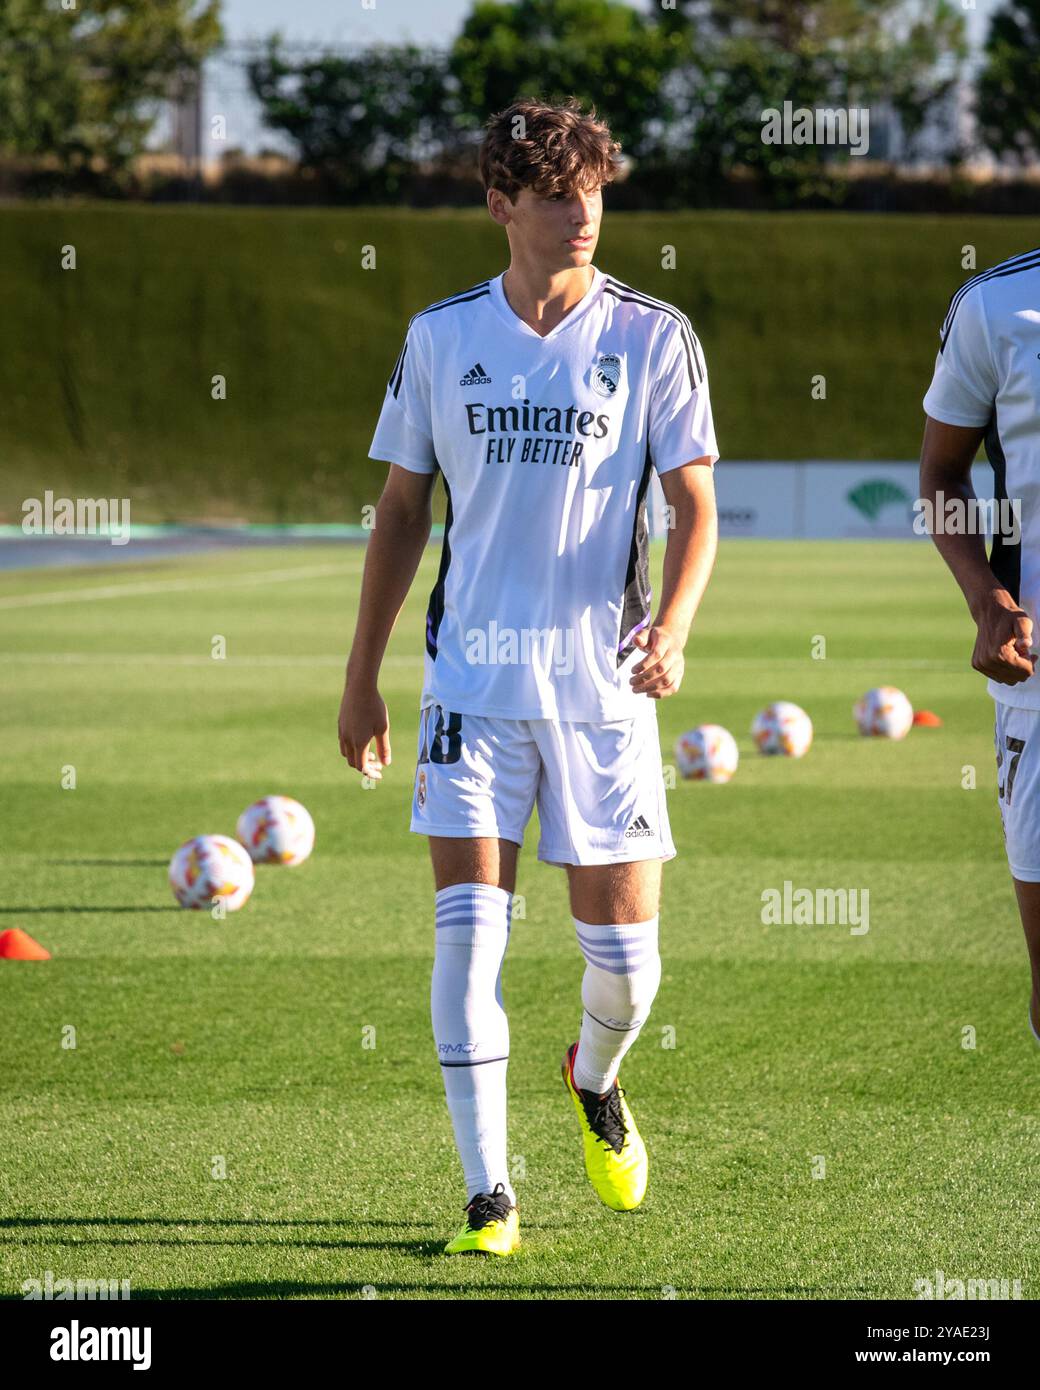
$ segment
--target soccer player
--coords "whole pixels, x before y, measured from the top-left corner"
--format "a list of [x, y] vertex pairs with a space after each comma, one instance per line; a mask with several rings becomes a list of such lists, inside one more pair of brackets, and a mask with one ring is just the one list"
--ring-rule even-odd
[[988, 688], [995, 701], [995, 734], [999, 799], [1007, 854], [1031, 963], [1032, 981], [1029, 1021], [1034, 1038], [1040, 1043], [1040, 683], [1033, 644], [1040, 594], [1040, 362], [1037, 322], [1040, 317], [1040, 254], [1039, 250], [1012, 258], [971, 278], [955, 292], [943, 323], [933, 379], [923, 402], [927, 418], [922, 451], [920, 491], [938, 516], [953, 498], [970, 517], [979, 515], [969, 471], [982, 441], [995, 475], [995, 497], [1000, 505], [989, 559], [979, 526], [970, 535], [933, 531], [933, 540], [957, 580], [978, 629], [971, 666], [988, 677]]
[[[367, 550], [359, 610], [339, 720], [340, 749], [352, 767], [376, 779], [390, 762], [388, 715], [376, 686], [381, 658], [430, 534], [432, 489], [439, 472], [448, 499], [439, 574], [429, 599], [411, 829], [428, 837], [436, 891], [431, 1020], [467, 1192], [465, 1223], [445, 1250], [510, 1254], [519, 1244], [518, 1212], [506, 1162], [506, 1072], [510, 1037], [500, 989], [519, 850], [535, 802], [542, 827], [537, 857], [566, 869], [575, 931], [585, 959], [580, 1037], [566, 1049], [561, 1070], [580, 1123], [587, 1177], [608, 1208], [630, 1211], [645, 1196], [647, 1152], [617, 1079], [621, 1062], [643, 1027], [660, 981], [658, 918], [662, 862], [673, 857], [654, 702], [679, 690], [686, 639], [714, 561], [717, 528], [712, 475], [716, 449], [704, 355], [684, 313], [593, 266], [603, 212], [602, 187], [617, 176], [619, 147], [604, 124], [573, 100], [556, 107], [523, 99], [489, 120], [478, 158], [489, 214], [509, 240], [509, 269], [415, 313], [390, 378], [369, 456], [391, 464]], [[674, 516], [666, 546], [662, 592], [651, 610], [645, 498], [654, 468]]]

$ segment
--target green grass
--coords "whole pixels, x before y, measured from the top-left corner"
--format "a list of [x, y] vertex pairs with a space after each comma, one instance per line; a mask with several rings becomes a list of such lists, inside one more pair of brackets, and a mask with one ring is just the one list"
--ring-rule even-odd
[[[952, 1277], [1018, 1278], [1034, 1294], [1038, 1051], [1026, 1028], [1028, 977], [995, 804], [990, 700], [968, 665], [970, 625], [938, 560], [924, 544], [727, 544], [693, 636], [683, 693], [658, 707], [664, 748], [695, 722], [721, 721], [738, 736], [742, 765], [729, 786], [677, 785], [668, 804], [680, 856], [665, 870], [661, 993], [622, 1077], [652, 1155], [651, 1188], [642, 1210], [620, 1217], [599, 1206], [584, 1178], [576, 1122], [559, 1080], [558, 1058], [579, 1027], [581, 965], [560, 872], [534, 862], [532, 825], [518, 883], [527, 911], [514, 930], [504, 982], [511, 1027], [510, 1145], [526, 1244], [515, 1260], [455, 1262], [438, 1253], [459, 1222], [464, 1199], [428, 1019], [433, 897], [424, 843], [406, 830], [413, 768], [422, 612], [436, 562], [431, 550], [391, 645], [382, 687], [391, 711], [395, 763], [382, 786], [365, 792], [336, 754], [335, 719], [363, 552], [359, 548], [222, 554], [161, 565], [0, 577], [0, 716], [4, 757], [2, 926], [22, 926], [54, 952], [48, 964], [1, 963], [0, 1293], [16, 1297], [25, 1278], [130, 1278], [134, 1297], [455, 1297], [906, 1298], [936, 1266]], [[252, 901], [222, 924], [174, 908], [164, 873], [172, 849], [194, 832], [230, 832], [243, 805], [269, 791], [297, 795], [313, 812], [319, 833], [314, 857], [299, 870], [260, 869]], [[761, 924], [761, 892], [784, 883], [870, 890], [870, 931]], [[946, 721], [894, 745], [858, 738], [849, 711], [856, 695], [888, 681]], [[755, 710], [774, 697], [803, 703], [817, 726], [812, 752], [795, 764], [757, 757], [746, 732]], [[22, 606], [17, 600], [53, 592], [82, 596]], [[209, 658], [213, 634], [227, 637], [228, 660]], [[810, 658], [813, 636], [827, 637], [826, 660]], [[964, 766], [977, 768], [978, 789], [962, 789]], [[60, 788], [64, 766], [76, 767], [76, 790]]]
[[[57, 496], [129, 497], [135, 521], [212, 517], [359, 522], [361, 506], [375, 502], [381, 477], [366, 456], [386, 385], [410, 316], [429, 303], [499, 273], [506, 265], [506, 240], [484, 211], [277, 210], [67, 204], [0, 209], [0, 322], [20, 351], [0, 354], [0, 522], [21, 522], [23, 501], [51, 488]], [[964, 247], [973, 247], [980, 270], [1040, 242], [1040, 220], [1029, 218], [715, 213], [612, 213], [608, 210], [595, 262], [613, 275], [682, 308], [691, 318], [707, 354], [718, 437], [724, 459], [844, 458], [881, 460], [916, 458], [923, 422], [921, 407], [950, 294], [973, 272], [963, 266]], [[75, 247], [76, 269], [61, 269], [62, 247]], [[226, 378], [226, 400], [211, 399], [211, 380]], [[813, 399], [814, 380], [826, 379], [826, 400]], [[672, 247], [676, 269], [661, 269]]]

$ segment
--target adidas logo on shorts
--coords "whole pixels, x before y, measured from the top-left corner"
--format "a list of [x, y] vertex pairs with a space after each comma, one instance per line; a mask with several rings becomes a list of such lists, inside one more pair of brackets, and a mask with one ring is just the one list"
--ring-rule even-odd
[[655, 833], [647, 821], [644, 816], [638, 816], [632, 823], [625, 833], [625, 838], [648, 837], [652, 837]]
[[474, 386], [491, 384], [491, 379], [486, 373], [479, 361], [459, 381], [460, 386]]

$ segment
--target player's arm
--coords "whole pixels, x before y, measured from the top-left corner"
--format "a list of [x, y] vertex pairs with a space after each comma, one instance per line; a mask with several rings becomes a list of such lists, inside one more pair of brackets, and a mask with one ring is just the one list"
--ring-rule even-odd
[[[993, 573], [986, 555], [984, 537], [980, 534], [945, 533], [934, 527], [932, 540], [959, 584], [978, 630], [972, 660], [973, 668], [1001, 684], [1015, 685], [1033, 675], [1037, 657], [1031, 656], [1032, 622]], [[920, 465], [920, 495], [932, 516], [941, 515], [945, 501], [954, 498], [964, 503], [966, 515], [975, 515], [971, 467], [987, 427], [951, 425], [927, 416]]]
[[[379, 764], [388, 765], [391, 759], [387, 708], [378, 691], [378, 676], [385, 649], [420, 562], [430, 534], [432, 519], [431, 499], [436, 474], [415, 472], [393, 463], [376, 510], [374, 527], [367, 545], [357, 623], [348, 662], [338, 725], [340, 750], [350, 766], [377, 780], [381, 775]], [[378, 763], [369, 758], [369, 748], [374, 738]]]
[[634, 668], [631, 680], [632, 691], [661, 699], [677, 692], [684, 672], [684, 650], [690, 628], [711, 574], [717, 547], [717, 517], [713, 470], [708, 456], [662, 474], [661, 487], [674, 519], [666, 542], [661, 600], [652, 626], [633, 640], [648, 653]]
[[[954, 295], [940, 331], [940, 345], [931, 382], [922, 404], [927, 418], [921, 458], [920, 491], [933, 516], [941, 516], [944, 499], [952, 497], [970, 505], [974, 497], [969, 470], [990, 421], [1001, 389], [1002, 369], [993, 348], [988, 318], [986, 277], [963, 286]], [[984, 537], [980, 534], [936, 534], [945, 528], [933, 526], [933, 540], [961, 588], [978, 629], [972, 661], [973, 668], [1000, 683], [1014, 685], [1031, 677], [1036, 660], [1029, 655], [1033, 624], [1003, 584], [995, 576], [985, 554]]]

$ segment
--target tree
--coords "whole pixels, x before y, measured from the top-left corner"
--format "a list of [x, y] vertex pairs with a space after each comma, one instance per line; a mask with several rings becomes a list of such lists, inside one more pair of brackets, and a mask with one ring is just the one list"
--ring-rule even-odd
[[1011, 156], [1024, 163], [1040, 157], [1040, 108], [1036, 96], [1040, 75], [1040, 0], [1010, 0], [992, 15], [984, 51], [986, 57], [976, 84], [976, 108], [980, 134], [986, 147], [997, 157]]
[[679, 20], [696, 32], [696, 73], [691, 81], [683, 128], [694, 151], [691, 168], [700, 182], [711, 186], [737, 165], [753, 170], [777, 198], [797, 198], [835, 188], [824, 168], [848, 157], [839, 147], [815, 145], [768, 145], [762, 142], [762, 113], [790, 101], [793, 108], [866, 108], [875, 121], [889, 109], [897, 116], [910, 148], [938, 104], [946, 100], [956, 84], [958, 66], [966, 54], [963, 19], [947, 0], [680, 0]]
[[477, 0], [450, 52], [449, 68], [459, 87], [460, 121], [476, 132], [491, 114], [507, 107], [519, 96], [539, 96], [549, 101], [573, 95], [595, 106], [604, 116], [626, 153], [637, 160], [658, 147], [662, 132], [675, 115], [668, 98], [667, 78], [690, 59], [688, 31], [661, 23], [618, 0], [518, 0], [514, 3]]
[[142, 149], [156, 117], [157, 103], [168, 95], [179, 75], [198, 66], [221, 39], [217, 0], [77, 0], [66, 7], [58, 0], [0, 0], [0, 152], [17, 155], [55, 157], [64, 172], [100, 165], [109, 172], [119, 172]]
[[301, 164], [320, 171], [345, 188], [395, 187], [401, 175], [422, 160], [441, 154], [453, 138], [455, 110], [448, 86], [444, 56], [410, 45], [369, 47], [351, 56], [325, 54], [312, 59], [290, 61], [277, 35], [270, 40], [266, 54], [247, 65], [250, 84], [263, 107], [265, 125], [285, 132], [297, 143]]

